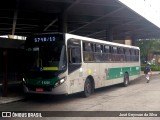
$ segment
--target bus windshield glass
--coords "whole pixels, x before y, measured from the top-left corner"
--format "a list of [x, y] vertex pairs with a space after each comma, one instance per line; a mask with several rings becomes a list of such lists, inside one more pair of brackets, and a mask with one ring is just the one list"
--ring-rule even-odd
[[35, 40], [32, 44], [28, 44], [26, 41], [26, 49], [25, 47], [27, 54], [26, 53], [27, 64], [27, 68], [30, 70], [50, 70], [48, 71], [55, 70], [64, 70], [66, 66], [66, 57], [65, 46], [63, 42], [61, 41], [49, 41], [45, 42], [41, 41], [42, 42], [35, 42]]

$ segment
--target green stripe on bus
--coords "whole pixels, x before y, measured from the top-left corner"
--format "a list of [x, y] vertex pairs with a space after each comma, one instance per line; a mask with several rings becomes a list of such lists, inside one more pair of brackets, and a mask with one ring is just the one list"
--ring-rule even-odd
[[114, 68], [108, 68], [108, 70], [106, 74], [106, 79], [109, 80], [119, 78], [123, 78], [126, 71], [127, 72], [129, 73], [129, 76], [139, 75], [140, 73], [140, 67], [139, 66], [135, 66], [133, 67], [128, 67]]

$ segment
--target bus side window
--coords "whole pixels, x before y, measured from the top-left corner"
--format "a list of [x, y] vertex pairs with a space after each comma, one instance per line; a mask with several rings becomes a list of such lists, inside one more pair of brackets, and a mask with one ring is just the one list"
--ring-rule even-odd
[[134, 49], [130, 49], [131, 53], [131, 61], [135, 61], [135, 54]]
[[99, 52], [100, 54], [101, 50], [101, 45], [100, 44], [96, 44], [96, 52]]
[[87, 42], [83, 42], [83, 53], [84, 61], [90, 62], [88, 61], [94, 61], [93, 52], [95, 48], [94, 49], [94, 44]]
[[117, 47], [113, 46], [112, 49], [112, 61], [117, 61]]
[[117, 53], [118, 51], [118, 59], [119, 61], [123, 61], [124, 60], [123, 53], [124, 55], [123, 48], [121, 47], [119, 47]]
[[85, 43], [83, 43], [83, 51], [88, 51], [89, 52], [93, 51], [93, 49], [92, 51], [93, 47], [91, 43], [87, 42]]
[[102, 52], [101, 48], [102, 48], [100, 44], [95, 44], [95, 49], [94, 56], [94, 60], [95, 62], [99, 62], [102, 61], [102, 55], [101, 57]]
[[104, 61], [111, 61], [110, 50], [110, 46], [106, 45], [104, 47]]
[[78, 47], [72, 47], [70, 48], [69, 49], [69, 63], [81, 63], [81, 59], [80, 48]]
[[126, 61], [130, 61], [130, 52], [128, 48], [125, 48], [125, 57]]

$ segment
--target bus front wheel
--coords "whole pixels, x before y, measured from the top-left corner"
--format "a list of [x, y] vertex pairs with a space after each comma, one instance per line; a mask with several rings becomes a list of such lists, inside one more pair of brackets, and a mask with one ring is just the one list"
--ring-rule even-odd
[[124, 79], [123, 86], [126, 87], [129, 85], [129, 75], [126, 73], [125, 72]]
[[92, 88], [93, 90], [92, 86], [93, 88], [91, 80], [88, 78], [87, 78], [84, 85], [84, 89], [83, 94], [82, 92], [83, 97], [89, 97], [92, 93]]

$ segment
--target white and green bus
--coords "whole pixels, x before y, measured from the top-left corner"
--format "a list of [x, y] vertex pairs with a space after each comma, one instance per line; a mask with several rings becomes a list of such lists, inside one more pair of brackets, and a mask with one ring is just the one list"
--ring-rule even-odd
[[140, 68], [140, 51], [138, 47], [121, 44], [99, 40], [91, 38], [74, 35], [66, 33], [63, 34], [59, 33], [52, 33], [48, 34], [37, 34], [27, 37], [25, 44], [26, 55], [25, 68], [23, 80], [23, 87], [25, 92], [28, 93], [54, 94], [70, 94], [82, 92], [85, 97], [89, 96], [93, 93], [95, 89], [115, 84], [121, 83], [125, 86], [128, 86], [130, 80], [134, 80], [135, 78], [139, 77], [141, 69]]

